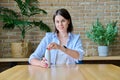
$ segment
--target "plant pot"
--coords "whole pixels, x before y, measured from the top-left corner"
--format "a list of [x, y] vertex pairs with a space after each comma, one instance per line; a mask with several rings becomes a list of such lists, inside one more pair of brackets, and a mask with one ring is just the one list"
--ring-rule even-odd
[[98, 52], [99, 56], [108, 56], [108, 46], [98, 46]]
[[29, 57], [32, 51], [32, 46], [30, 42], [25, 42], [23, 43], [21, 42], [17, 43], [11, 43], [11, 47], [12, 57], [17, 58], [24, 58]]

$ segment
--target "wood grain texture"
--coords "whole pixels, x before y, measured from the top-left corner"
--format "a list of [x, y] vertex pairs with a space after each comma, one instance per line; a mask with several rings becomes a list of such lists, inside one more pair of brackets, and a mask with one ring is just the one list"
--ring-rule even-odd
[[56, 65], [58, 66], [52, 65], [51, 68], [42, 68], [37, 66], [27, 65], [18, 65], [14, 67], [0, 73], [0, 80], [120, 80], [120, 67], [110, 64], [83, 64], [79, 65]]

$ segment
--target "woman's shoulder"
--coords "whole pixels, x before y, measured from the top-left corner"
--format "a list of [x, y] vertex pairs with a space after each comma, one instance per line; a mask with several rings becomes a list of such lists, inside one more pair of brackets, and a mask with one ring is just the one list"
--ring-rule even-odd
[[51, 38], [56, 34], [53, 32], [47, 32], [45, 35], [45, 37], [50, 37]]
[[53, 35], [55, 33], [51, 32], [47, 32], [46, 35]]
[[70, 36], [74, 38], [76, 37], [80, 37], [80, 34], [70, 33]]

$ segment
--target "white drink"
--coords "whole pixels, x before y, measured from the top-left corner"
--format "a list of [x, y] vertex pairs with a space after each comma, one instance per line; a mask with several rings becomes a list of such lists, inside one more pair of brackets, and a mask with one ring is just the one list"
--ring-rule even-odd
[[52, 66], [50, 65], [51, 61], [51, 56], [50, 51], [47, 47], [45, 54], [45, 57], [47, 61], [46, 61], [48, 65], [48, 67]]

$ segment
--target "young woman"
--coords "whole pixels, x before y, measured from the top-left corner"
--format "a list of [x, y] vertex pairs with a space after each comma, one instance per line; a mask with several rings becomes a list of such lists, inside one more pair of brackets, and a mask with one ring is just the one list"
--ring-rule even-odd
[[74, 64], [80, 60], [82, 60], [83, 55], [84, 53], [81, 40], [79, 34], [74, 34], [72, 33], [73, 29], [73, 26], [70, 14], [69, 13], [66, 9], [62, 8], [63, 9], [58, 9], [53, 16], [53, 21], [55, 25], [55, 32], [52, 32], [46, 33], [45, 37], [43, 38], [37, 48], [31, 56], [30, 55], [29, 62], [32, 66], [33, 65], [44, 67], [48, 67], [47, 62], [46, 64], [46, 59], [43, 57], [45, 53], [47, 47], [48, 48], [50, 49], [51, 57], [51, 64], [55, 65], [60, 64]]

